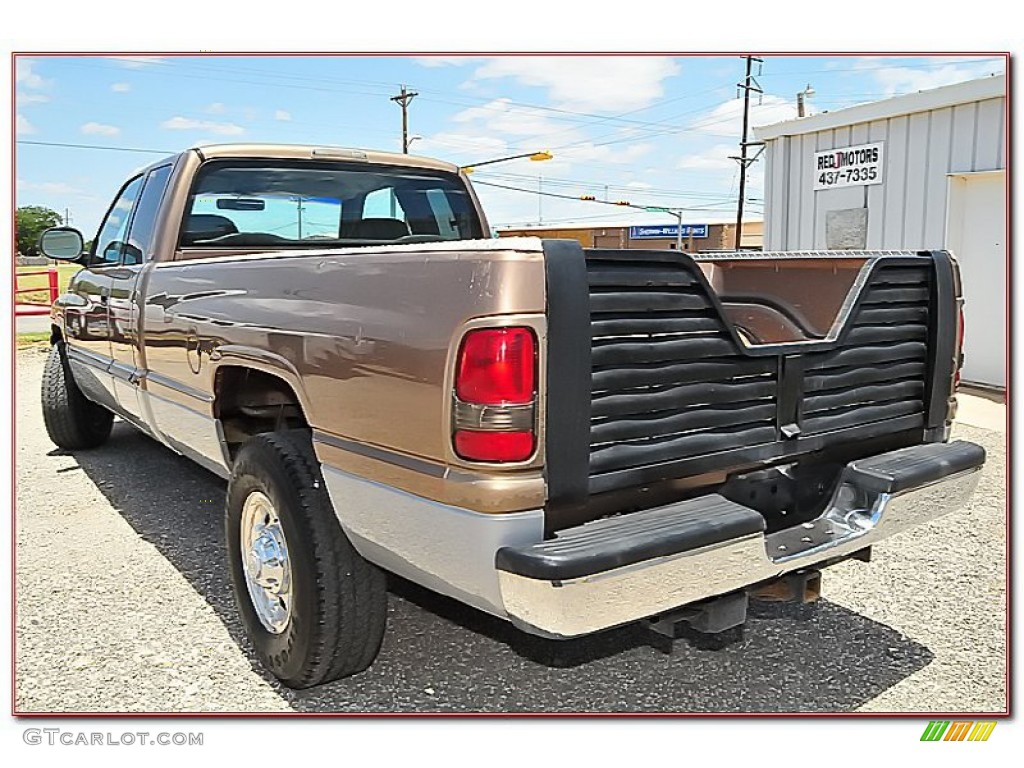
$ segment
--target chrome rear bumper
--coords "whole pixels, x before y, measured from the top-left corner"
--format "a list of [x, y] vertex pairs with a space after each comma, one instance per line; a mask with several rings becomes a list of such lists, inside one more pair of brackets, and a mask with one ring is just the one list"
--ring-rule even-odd
[[[979, 479], [985, 452], [970, 443], [930, 444], [849, 463], [826, 510], [815, 520], [771, 534], [752, 533], [591, 573], [564, 578], [538, 578], [527, 575], [499, 553], [498, 572], [502, 600], [509, 619], [527, 631], [554, 637], [573, 637], [628, 623], [779, 577], [786, 573], [846, 557], [894, 534], [962, 508], [973, 493]], [[603, 542], [615, 540], [615, 528], [646, 512], [622, 516], [621, 521], [600, 521]], [[707, 496], [706, 503], [720, 509], [725, 501], [721, 496]], [[683, 501], [698, 514], [700, 500]], [[562, 544], [561, 554], [571, 553], [573, 547]], [[733, 504], [740, 516], [749, 509]], [[664, 515], [668, 509], [648, 511]]]

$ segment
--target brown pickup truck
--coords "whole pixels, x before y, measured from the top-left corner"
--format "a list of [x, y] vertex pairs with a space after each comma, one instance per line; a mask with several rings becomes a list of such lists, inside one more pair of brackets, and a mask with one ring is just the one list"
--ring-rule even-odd
[[115, 415], [227, 480], [226, 545], [239, 609], [262, 661], [286, 685], [304, 687], [362, 671], [377, 655], [386, 619], [385, 571], [396, 574], [550, 638], [574, 637], [641, 620], [667, 633], [681, 620], [712, 633], [744, 622], [748, 594], [805, 600], [816, 595], [821, 568], [847, 558], [866, 558], [874, 544], [905, 528], [961, 508], [977, 482], [985, 452], [969, 442], [948, 442], [960, 361], [961, 291], [956, 263], [947, 252], [728, 253], [694, 256], [674, 251], [585, 249], [575, 242], [529, 238], [493, 239], [467, 177], [456, 166], [428, 159], [328, 147], [225, 145], [189, 149], [138, 172], [118, 191], [88, 253], [76, 229], [52, 228], [41, 237], [45, 254], [83, 265], [52, 311], [52, 349], [43, 380], [42, 409], [50, 438], [68, 451], [93, 448], [107, 440]]

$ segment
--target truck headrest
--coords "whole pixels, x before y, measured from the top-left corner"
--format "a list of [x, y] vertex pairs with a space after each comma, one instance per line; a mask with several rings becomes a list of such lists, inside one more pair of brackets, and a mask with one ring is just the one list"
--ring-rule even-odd
[[401, 238], [410, 234], [407, 224], [400, 220], [388, 218], [368, 218], [351, 222], [346, 227], [345, 236], [360, 239], [393, 240]]
[[185, 228], [182, 238], [182, 245], [191, 245], [225, 235], [238, 233], [236, 225], [227, 217], [214, 214], [192, 214], [185, 220]]

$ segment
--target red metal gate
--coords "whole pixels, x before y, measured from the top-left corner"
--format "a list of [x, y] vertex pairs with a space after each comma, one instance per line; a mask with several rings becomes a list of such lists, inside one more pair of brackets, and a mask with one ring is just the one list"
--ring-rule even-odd
[[[58, 272], [56, 268], [51, 267], [44, 269], [15, 273], [15, 286], [14, 295], [16, 316], [47, 315], [50, 311], [50, 307], [59, 295]], [[37, 287], [29, 288], [19, 288], [19, 279], [37, 275], [47, 275], [47, 285], [46, 289]], [[40, 302], [34, 296], [32, 300], [18, 298], [23, 294], [38, 294], [47, 290], [50, 299], [45, 303]]]

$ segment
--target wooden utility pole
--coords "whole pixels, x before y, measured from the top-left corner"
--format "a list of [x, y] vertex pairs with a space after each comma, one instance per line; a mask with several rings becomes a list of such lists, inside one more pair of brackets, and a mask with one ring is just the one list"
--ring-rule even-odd
[[762, 59], [747, 55], [746, 60], [746, 68], [744, 82], [737, 85], [743, 92], [744, 99], [740, 148], [740, 156], [732, 158], [739, 162], [740, 169], [738, 201], [734, 249], [739, 250], [741, 245], [742, 225], [744, 207], [747, 167], [758, 158], [747, 158], [748, 144], [750, 98], [751, 92], [763, 93], [752, 74], [753, 62], [761, 63]]
[[413, 91], [409, 91], [405, 85], [401, 85], [399, 94], [390, 98], [390, 100], [399, 104], [402, 110], [402, 150], [404, 154], [408, 154], [409, 143], [408, 132], [408, 106], [412, 99], [420, 94]]

